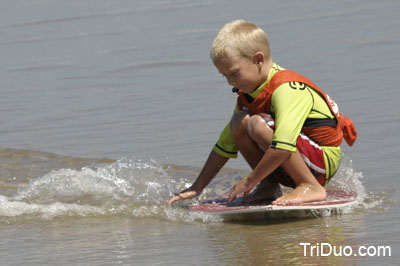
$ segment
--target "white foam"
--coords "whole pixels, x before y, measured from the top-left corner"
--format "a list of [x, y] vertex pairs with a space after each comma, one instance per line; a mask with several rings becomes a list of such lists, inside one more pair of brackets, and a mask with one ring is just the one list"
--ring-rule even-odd
[[18, 216], [30, 217], [46, 219], [50, 219], [59, 216], [86, 216], [96, 214], [103, 214], [106, 212], [101, 208], [93, 206], [74, 204], [68, 204], [64, 203], [56, 202], [49, 204], [35, 204], [18, 201], [13, 201], [8, 198], [4, 196], [0, 196], [0, 217], [20, 217]]

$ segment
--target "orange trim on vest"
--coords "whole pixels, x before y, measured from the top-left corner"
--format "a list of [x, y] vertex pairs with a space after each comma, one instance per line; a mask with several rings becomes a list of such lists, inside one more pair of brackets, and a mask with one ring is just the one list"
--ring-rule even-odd
[[349, 146], [353, 145], [357, 136], [357, 131], [352, 121], [348, 118], [343, 116], [338, 110], [337, 104], [325, 93], [320, 89], [314, 83], [304, 76], [289, 70], [282, 70], [275, 73], [266, 87], [250, 104], [241, 90], [238, 91], [237, 107], [241, 110], [246, 106], [252, 114], [265, 113], [269, 113], [272, 95], [277, 88], [281, 85], [288, 82], [300, 82], [305, 84], [312, 88], [323, 96], [332, 113], [338, 122], [336, 127], [327, 126], [323, 126], [312, 128], [303, 127], [301, 131], [318, 144], [322, 146], [338, 146], [342, 143], [342, 139], [345, 139]]

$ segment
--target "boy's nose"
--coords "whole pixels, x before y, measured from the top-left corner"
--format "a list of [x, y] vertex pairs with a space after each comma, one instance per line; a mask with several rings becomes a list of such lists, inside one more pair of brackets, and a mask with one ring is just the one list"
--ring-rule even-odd
[[227, 81], [229, 85], [235, 87], [236, 85], [235, 81], [233, 81], [235, 80], [231, 78], [227, 78]]

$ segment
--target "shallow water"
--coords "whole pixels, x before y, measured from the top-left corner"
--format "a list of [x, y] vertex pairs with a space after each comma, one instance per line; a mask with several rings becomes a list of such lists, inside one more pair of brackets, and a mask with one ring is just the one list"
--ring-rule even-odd
[[[397, 132], [400, 119], [397, 100], [400, 95], [397, 90], [400, 56], [400, 1], [301, 1], [272, 2], [206, 1], [90, 1], [7, 1], [1, 1], [0, 18], [0, 124], [0, 265], [275, 265], [397, 265], [400, 244], [398, 222], [400, 218], [398, 177]], [[225, 222], [218, 218], [189, 212], [186, 208], [190, 200], [169, 208], [163, 203], [170, 195], [192, 183], [232, 111], [235, 97], [213, 66], [208, 56], [211, 43], [223, 23], [242, 17], [260, 25], [270, 36], [273, 59], [282, 66], [308, 76], [338, 102], [342, 112], [352, 118], [358, 129], [359, 137], [353, 149], [343, 145], [344, 157], [341, 168], [330, 186], [354, 190], [360, 194], [360, 202], [355, 208], [333, 216], [308, 219], [280, 219], [252, 222]], [[339, 246], [391, 246], [391, 256], [303, 256], [302, 242], [323, 243]], [[199, 200], [227, 193], [233, 183], [249, 171], [240, 157], [231, 161], [201, 196]]]
[[[187, 264], [188, 259], [196, 265], [210, 264], [223, 265], [229, 264], [250, 265], [266, 264], [271, 265], [302, 265], [313, 262], [319, 265], [327, 258], [301, 256], [303, 252], [300, 243], [307, 241], [314, 243], [346, 244], [356, 248], [363, 244], [362, 237], [367, 230], [363, 224], [368, 215], [381, 215], [386, 212], [385, 207], [394, 203], [381, 195], [367, 194], [360, 182], [361, 173], [354, 173], [350, 165], [344, 166], [330, 186], [345, 188], [359, 193], [359, 202], [355, 207], [327, 217], [320, 216], [309, 218], [277, 217], [267, 220], [245, 221], [224, 221], [221, 217], [191, 212], [185, 208], [189, 202], [180, 203], [177, 207], [167, 207], [163, 201], [179, 187], [187, 186], [200, 169], [194, 167], [170, 165], [161, 165], [155, 162], [124, 158], [114, 162], [108, 162], [68, 157], [45, 153], [14, 150], [13, 159], [25, 165], [35, 156], [37, 164], [30, 164], [32, 176], [28, 179], [14, 177], [3, 181], [0, 199], [0, 222], [2, 229], [2, 252], [13, 251], [16, 255], [2, 261], [7, 265], [19, 264], [36, 265], [112, 265]], [[224, 169], [201, 196], [199, 200], [226, 194], [234, 181], [239, 179], [244, 170]], [[331, 256], [328, 260], [341, 265], [348, 262], [347, 258]], [[56, 168], [42, 175], [44, 161]], [[12, 176], [14, 171], [10, 170], [3, 175]], [[12, 151], [8, 149], [7, 154], [8, 159]], [[88, 165], [80, 169], [83, 162]]]

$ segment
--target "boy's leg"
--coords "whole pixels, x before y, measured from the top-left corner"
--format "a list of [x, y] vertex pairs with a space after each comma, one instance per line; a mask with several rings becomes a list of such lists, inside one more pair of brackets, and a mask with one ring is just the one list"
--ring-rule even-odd
[[[233, 117], [230, 124], [231, 132], [236, 144], [240, 152], [252, 169], [254, 169], [262, 158], [264, 154], [264, 152], [258, 144], [249, 136], [248, 131], [248, 123], [251, 117], [249, 112], [245, 111], [238, 111]], [[276, 179], [272, 178], [267, 178], [260, 182], [260, 183], [255, 191], [262, 191], [262, 193], [251, 193], [244, 201], [253, 202], [251, 201], [270, 200], [274, 200], [282, 195], [279, 183]], [[262, 133], [269, 135], [272, 141], [273, 131], [270, 127], [266, 129], [270, 131]]]
[[[274, 204], [291, 204], [304, 202], [324, 200], [326, 197], [326, 191], [320, 184], [324, 184], [324, 180], [317, 181], [316, 177], [311, 172], [309, 167], [305, 162], [299, 151], [300, 147], [303, 151], [303, 157], [307, 147], [312, 148], [311, 144], [304, 139], [298, 139], [298, 150], [290, 155], [282, 164], [281, 166], [285, 172], [288, 174], [293, 181], [288, 183], [292, 185], [294, 181], [295, 188], [293, 191], [281, 197], [274, 201]], [[247, 132], [250, 138], [256, 142], [262, 150], [266, 151], [272, 142], [273, 134], [273, 125], [268, 126], [272, 119], [270, 119], [268, 115], [261, 114], [251, 116], [247, 121]], [[271, 181], [283, 179], [281, 183], [285, 184], [287, 182], [287, 178], [284, 174], [279, 178], [279, 167], [278, 172], [272, 174], [264, 180], [272, 179]], [[259, 191], [258, 188], [253, 198], [257, 200], [262, 199], [264, 193], [268, 193], [261, 186]], [[323, 158], [322, 150], [311, 150], [310, 155], [314, 156], [313, 152], [320, 152], [319, 157]], [[319, 178], [321, 174], [316, 176]]]
[[326, 199], [326, 191], [324, 187], [320, 184], [316, 178], [311, 172], [309, 168], [300, 154], [298, 150], [297, 152], [290, 155], [288, 159], [283, 162], [281, 166], [285, 171], [293, 180], [296, 185], [295, 189], [289, 193], [279, 198], [273, 202], [273, 204], [280, 205], [287, 205], [315, 201], [321, 201]]
[[243, 156], [252, 169], [254, 169], [262, 158], [263, 154], [256, 142], [250, 138], [247, 132], [247, 124], [250, 119], [250, 113], [246, 111], [238, 111], [232, 118], [230, 124], [231, 133], [234, 139], [236, 145], [240, 152]]

